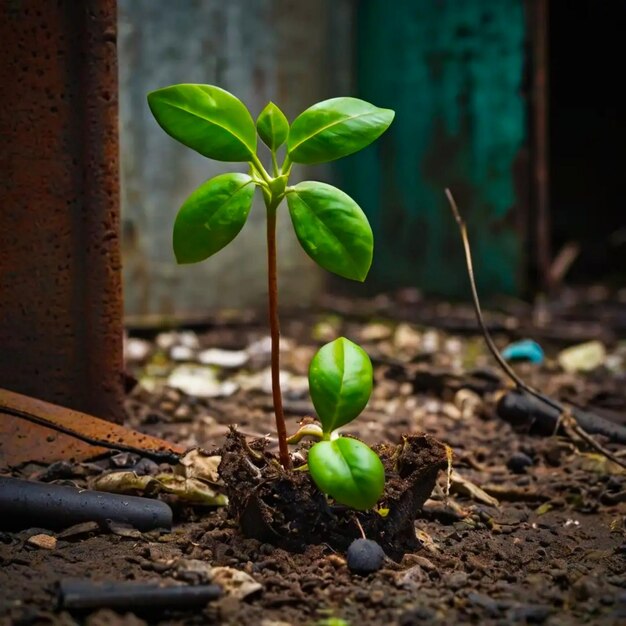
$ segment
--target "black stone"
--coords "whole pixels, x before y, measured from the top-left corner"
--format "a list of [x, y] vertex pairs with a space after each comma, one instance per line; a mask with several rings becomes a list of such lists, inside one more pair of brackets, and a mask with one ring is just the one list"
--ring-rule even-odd
[[385, 556], [383, 549], [376, 541], [365, 539], [357, 539], [352, 542], [347, 551], [347, 565], [351, 572], [361, 575], [366, 575], [374, 572], [380, 569], [383, 563]]
[[522, 473], [529, 467], [533, 465], [533, 460], [527, 455], [521, 452], [516, 452], [511, 455], [507, 462], [507, 466], [512, 472], [517, 473]]

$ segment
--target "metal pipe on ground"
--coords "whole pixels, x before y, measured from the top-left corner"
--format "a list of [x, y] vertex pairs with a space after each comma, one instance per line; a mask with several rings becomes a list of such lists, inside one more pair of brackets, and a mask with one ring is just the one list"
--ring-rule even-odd
[[87, 521], [94, 521], [104, 526], [110, 521], [128, 524], [141, 531], [147, 531], [155, 529], [171, 529], [173, 516], [171, 508], [164, 502], [153, 499], [80, 489], [74, 487], [28, 481], [14, 478], [0, 477], [0, 528], [4, 530], [17, 530], [33, 527], [43, 527], [50, 530], [58, 530]]
[[222, 589], [217, 585], [173, 585], [165, 586], [157, 583], [117, 582], [96, 583], [90, 580], [70, 580], [61, 580], [59, 587], [59, 603], [61, 607], [70, 610], [92, 610], [98, 608], [127, 609], [137, 612], [170, 609], [181, 609], [188, 610], [201, 607], [222, 596]]

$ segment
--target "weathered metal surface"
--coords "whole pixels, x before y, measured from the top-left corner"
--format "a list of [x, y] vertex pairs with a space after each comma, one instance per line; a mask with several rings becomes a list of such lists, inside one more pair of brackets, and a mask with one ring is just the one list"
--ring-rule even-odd
[[477, 279], [481, 293], [513, 293], [519, 290], [523, 242], [514, 225], [520, 202], [515, 183], [518, 155], [526, 139], [526, 104], [521, 93], [525, 60], [525, 20], [523, 0], [468, 0], [464, 2], [420, 0], [398, 0], [391, 11], [385, 2], [364, 0], [357, 5], [357, 74], [359, 95], [381, 106], [395, 108], [397, 115], [389, 131], [369, 149], [348, 159], [339, 169], [346, 188], [365, 209], [373, 225], [376, 244], [374, 263], [367, 285], [372, 290], [414, 285], [428, 292], [452, 296], [468, 296], [462, 249], [444, 197], [444, 187], [451, 187], [467, 221], [475, 257]]
[[552, 254], [551, 250], [549, 192], [549, 90], [548, 79], [549, 71], [548, 28], [548, 0], [534, 0], [528, 4], [529, 24], [531, 43], [531, 62], [533, 82], [532, 87], [532, 120], [533, 140], [532, 145], [533, 181], [536, 233], [536, 262], [541, 286], [549, 290], [554, 287], [551, 272]]
[[[230, 91], [244, 101], [255, 117], [270, 99], [282, 107], [291, 119], [319, 99], [349, 93], [351, 61], [350, 12], [351, 0], [318, 0], [309, 3], [290, 0], [179, 0], [175, 2], [156, 2], [152, 0], [120, 0], [119, 38], [122, 196], [125, 308], [128, 315], [156, 314], [178, 316], [226, 307], [265, 307], [267, 285], [265, 259], [265, 212], [261, 198], [257, 198], [246, 225], [235, 242], [204, 263], [177, 267], [171, 245], [172, 227], [177, 210], [194, 188], [210, 177], [243, 166], [208, 160], [170, 138], [158, 127], [147, 106], [146, 95], [152, 89], [179, 82], [214, 83]], [[320, 295], [326, 276], [302, 251], [294, 235], [285, 206], [281, 208], [278, 219], [279, 281], [281, 305], [308, 305]], [[293, 170], [302, 178], [324, 179], [328, 172], [323, 168], [304, 168], [297, 166]]]
[[0, 2], [0, 81], [3, 86], [0, 119], [0, 385], [113, 420], [122, 420], [122, 313], [119, 242], [116, 27], [116, 0], [24, 0]]
[[[27, 462], [46, 464], [61, 460], [70, 461], [89, 460], [111, 451], [110, 446], [117, 446], [121, 449], [131, 447], [150, 452], [182, 454], [185, 450], [181, 446], [119, 426], [93, 416], [5, 390], [0, 388], [0, 469], [17, 467]], [[96, 441], [106, 442], [109, 446], [97, 445]]]

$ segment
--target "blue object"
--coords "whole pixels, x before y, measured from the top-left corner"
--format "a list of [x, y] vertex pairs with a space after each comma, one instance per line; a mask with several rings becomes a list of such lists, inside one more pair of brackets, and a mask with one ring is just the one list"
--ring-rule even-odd
[[501, 353], [502, 357], [507, 361], [528, 361], [535, 364], [541, 364], [544, 360], [544, 351], [538, 343], [532, 340], [527, 339], [512, 343], [503, 349]]

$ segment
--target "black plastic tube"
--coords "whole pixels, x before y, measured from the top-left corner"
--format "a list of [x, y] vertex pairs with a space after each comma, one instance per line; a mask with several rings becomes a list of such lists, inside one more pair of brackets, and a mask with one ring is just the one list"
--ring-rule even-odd
[[[560, 413], [557, 409], [525, 393], [510, 391], [503, 395], [498, 402], [497, 407], [498, 415], [515, 426], [522, 426], [529, 429], [531, 433], [543, 435], [552, 435], [557, 427]], [[626, 427], [594, 414], [573, 407], [571, 414], [580, 427], [590, 434], [604, 435], [612, 442], [626, 444]]]
[[170, 529], [172, 525], [172, 510], [167, 504], [159, 500], [88, 490], [82, 490], [69, 486], [41, 483], [6, 477], [0, 477], [0, 530], [18, 530], [35, 526], [52, 530], [59, 530], [81, 522], [94, 521], [104, 525], [109, 521], [128, 524], [141, 531], [147, 531], [159, 528]]
[[173, 609], [187, 609], [201, 607], [223, 595], [219, 585], [196, 585], [164, 586], [157, 583], [117, 582], [110, 582], [98, 583], [92, 581], [68, 579], [59, 582], [59, 607], [70, 610], [83, 610], [99, 608], [126, 609], [131, 609], [136, 613], [142, 610]]

